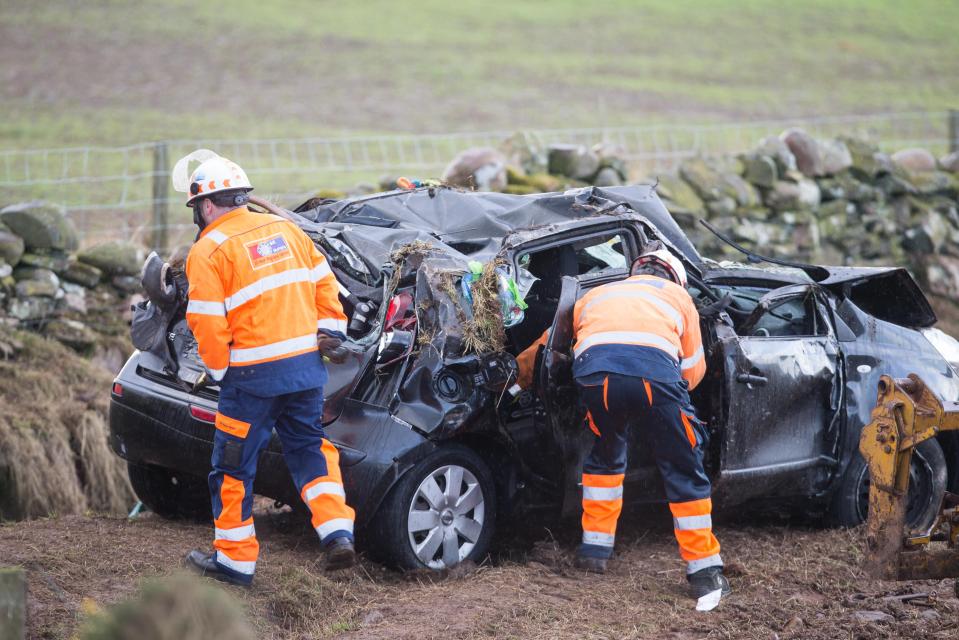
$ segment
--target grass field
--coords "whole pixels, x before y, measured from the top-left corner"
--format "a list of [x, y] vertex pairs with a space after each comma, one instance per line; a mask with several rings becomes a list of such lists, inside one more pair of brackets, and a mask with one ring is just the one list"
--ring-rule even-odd
[[959, 3], [936, 1], [851, 0], [786, 3], [764, 0], [583, 2], [521, 0], [456, 3], [439, 1], [339, 3], [291, 0], [208, 3], [167, 0], [146, 3], [6, 0], [0, 10], [0, 56], [4, 61], [0, 86], [0, 149], [96, 144], [118, 145], [160, 138], [232, 138], [315, 135], [343, 132], [411, 132], [685, 122], [796, 115], [938, 109], [959, 106], [959, 44], [952, 31], [959, 20]]

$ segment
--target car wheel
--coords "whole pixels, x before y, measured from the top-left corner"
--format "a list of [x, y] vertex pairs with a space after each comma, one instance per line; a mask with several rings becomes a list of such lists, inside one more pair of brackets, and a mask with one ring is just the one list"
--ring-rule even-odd
[[[925, 530], [934, 523], [946, 488], [947, 467], [942, 448], [935, 439], [924, 440], [917, 446], [911, 459], [909, 492], [907, 500], [906, 524], [912, 530]], [[867, 520], [870, 482], [868, 468], [864, 459], [857, 450], [842, 479], [831, 506], [830, 513], [833, 524], [844, 527], [854, 527]]]
[[491, 473], [482, 459], [470, 449], [457, 445], [451, 445], [432, 452], [403, 476], [386, 498], [376, 517], [375, 534], [382, 559], [402, 569], [445, 569], [467, 560], [475, 561], [483, 557], [489, 546], [495, 526], [495, 489]]
[[206, 478], [181, 473], [157, 466], [128, 463], [128, 473], [131, 484], [137, 496], [147, 508], [165, 518], [172, 519], [188, 519], [200, 521], [207, 521], [211, 519], [212, 510], [208, 486]]

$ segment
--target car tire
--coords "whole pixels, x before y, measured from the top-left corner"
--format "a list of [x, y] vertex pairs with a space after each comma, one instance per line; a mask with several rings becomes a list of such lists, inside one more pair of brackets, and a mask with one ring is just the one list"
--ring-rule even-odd
[[464, 561], [479, 561], [486, 555], [495, 528], [496, 512], [495, 484], [487, 465], [482, 458], [468, 448], [458, 445], [449, 445], [432, 452], [406, 473], [388, 494], [374, 520], [373, 532], [376, 543], [371, 551], [392, 566], [408, 570], [425, 569], [442, 570]]
[[137, 496], [149, 510], [167, 519], [186, 519], [198, 521], [209, 521], [213, 517], [208, 485], [206, 478], [181, 473], [168, 469], [152, 465], [143, 465], [128, 463], [128, 473], [131, 484]]
[[[933, 524], [946, 489], [947, 479], [947, 466], [942, 448], [936, 440], [930, 439], [922, 442], [917, 446], [911, 462], [910, 481], [906, 523], [909, 528], [915, 530], [924, 530]], [[855, 527], [866, 521], [868, 511], [869, 474], [865, 460], [857, 450], [845, 473], [833, 498], [830, 510], [830, 522], [839, 527]]]

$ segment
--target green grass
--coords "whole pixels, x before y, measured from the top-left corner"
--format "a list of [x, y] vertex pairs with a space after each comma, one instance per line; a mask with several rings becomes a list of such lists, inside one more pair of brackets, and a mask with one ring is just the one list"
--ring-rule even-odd
[[[28, 89], [0, 88], [7, 117], [0, 131], [0, 148], [92, 143], [121, 144], [161, 137], [234, 137], [316, 134], [334, 131], [436, 131], [498, 128], [584, 126], [670, 120], [710, 120], [759, 115], [775, 116], [949, 108], [959, 105], [959, 42], [952, 31], [959, 20], [959, 3], [923, 0], [906, 3], [883, 0], [786, 3], [763, 0], [583, 2], [574, 1], [494, 0], [476, 4], [443, 1], [334, 3], [305, 0], [239, 0], [227, 4], [172, 0], [145, 3], [8, 0], [0, 21], [5, 33], [25, 34], [26, 47], [12, 50], [14, 65], [35, 73]], [[39, 71], [85, 61], [52, 44], [66, 41], [66, 51], [96, 47], [102, 66], [88, 64], [49, 80]], [[105, 82], [101, 71], [115, 69], [118, 76]], [[273, 108], [263, 94], [276, 96]]]

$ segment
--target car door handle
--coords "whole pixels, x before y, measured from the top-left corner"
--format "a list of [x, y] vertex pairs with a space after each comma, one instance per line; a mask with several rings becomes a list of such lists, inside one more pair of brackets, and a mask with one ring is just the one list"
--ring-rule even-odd
[[750, 384], [758, 386], [764, 386], [768, 383], [768, 378], [764, 376], [742, 373], [736, 375], [737, 382], [745, 384]]

